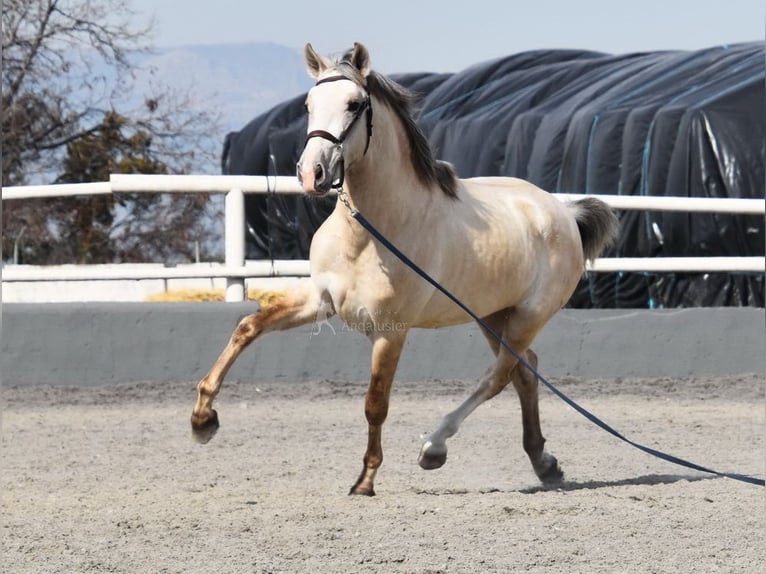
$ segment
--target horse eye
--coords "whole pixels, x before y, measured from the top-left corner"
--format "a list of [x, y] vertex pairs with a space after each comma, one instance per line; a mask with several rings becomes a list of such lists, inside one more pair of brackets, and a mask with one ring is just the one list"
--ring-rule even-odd
[[303, 104], [304, 109], [307, 113], [309, 112], [309, 108], [308, 103], [306, 100]]
[[348, 111], [354, 113], [358, 111], [361, 107], [363, 103], [357, 100], [353, 100], [348, 103], [347, 107]]

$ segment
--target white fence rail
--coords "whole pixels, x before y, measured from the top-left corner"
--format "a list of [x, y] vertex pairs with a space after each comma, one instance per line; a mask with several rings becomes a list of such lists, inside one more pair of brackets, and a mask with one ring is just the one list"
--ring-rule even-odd
[[[80, 266], [52, 270], [45, 267], [4, 266], [2, 276], [3, 282], [123, 280], [160, 279], [226, 278], [226, 301], [242, 301], [245, 297], [244, 278], [267, 277], [307, 276], [309, 272], [308, 261], [261, 261], [245, 263], [245, 228], [244, 193], [301, 194], [302, 190], [293, 176], [237, 176], [113, 174], [108, 182], [35, 186], [2, 187], [2, 200], [123, 193], [193, 193], [202, 192], [226, 194], [225, 209], [225, 265], [220, 267], [192, 266], [157, 268], [138, 268], [127, 266], [123, 269]], [[601, 258], [592, 263], [590, 270], [597, 272], [766, 272], [766, 263], [763, 257], [669, 257], [665, 258]], [[601, 195], [597, 196], [615, 209], [628, 210], [701, 212], [762, 215], [766, 212], [766, 199], [665, 197]], [[555, 194], [561, 200], [584, 198], [578, 194]]]

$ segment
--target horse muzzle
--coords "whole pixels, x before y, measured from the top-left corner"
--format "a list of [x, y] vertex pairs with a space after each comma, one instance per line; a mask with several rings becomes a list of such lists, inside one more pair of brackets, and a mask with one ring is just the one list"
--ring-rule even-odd
[[307, 146], [296, 167], [298, 180], [307, 195], [316, 196], [325, 196], [331, 189], [342, 187], [344, 178], [344, 163], [341, 145], [325, 146], [318, 145], [316, 146]]
[[324, 167], [322, 163], [316, 163], [305, 165], [297, 163], [297, 174], [298, 180], [307, 195], [318, 196], [324, 196], [329, 192], [332, 186], [332, 179], [328, 174], [328, 170]]

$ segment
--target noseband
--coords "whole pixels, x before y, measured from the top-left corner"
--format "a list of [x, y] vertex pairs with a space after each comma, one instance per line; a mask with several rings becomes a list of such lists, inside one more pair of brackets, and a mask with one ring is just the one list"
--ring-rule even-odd
[[[362, 115], [366, 113], [366, 118], [367, 138], [364, 150], [364, 156], [367, 153], [372, 135], [372, 118], [373, 112], [369, 93], [360, 106], [356, 111], [351, 121], [341, 133], [337, 136], [325, 130], [317, 129], [308, 133], [304, 144], [304, 150], [310, 139], [317, 137], [330, 141], [341, 149], [344, 142], [351, 130]], [[345, 168], [343, 155], [341, 153], [340, 166], [340, 176], [337, 183], [332, 183], [331, 187], [335, 189], [342, 187], [344, 182]], [[338, 75], [318, 80], [315, 85], [342, 80], [351, 80], [343, 75]]]

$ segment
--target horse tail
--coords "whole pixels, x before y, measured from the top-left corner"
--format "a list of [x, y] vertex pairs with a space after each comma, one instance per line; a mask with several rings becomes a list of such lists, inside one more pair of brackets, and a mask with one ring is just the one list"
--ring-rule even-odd
[[619, 221], [613, 210], [604, 202], [595, 198], [586, 197], [582, 199], [569, 203], [570, 208], [574, 210], [574, 216], [580, 233], [584, 258], [591, 261], [602, 255], [605, 250], [615, 242], [619, 231]]

